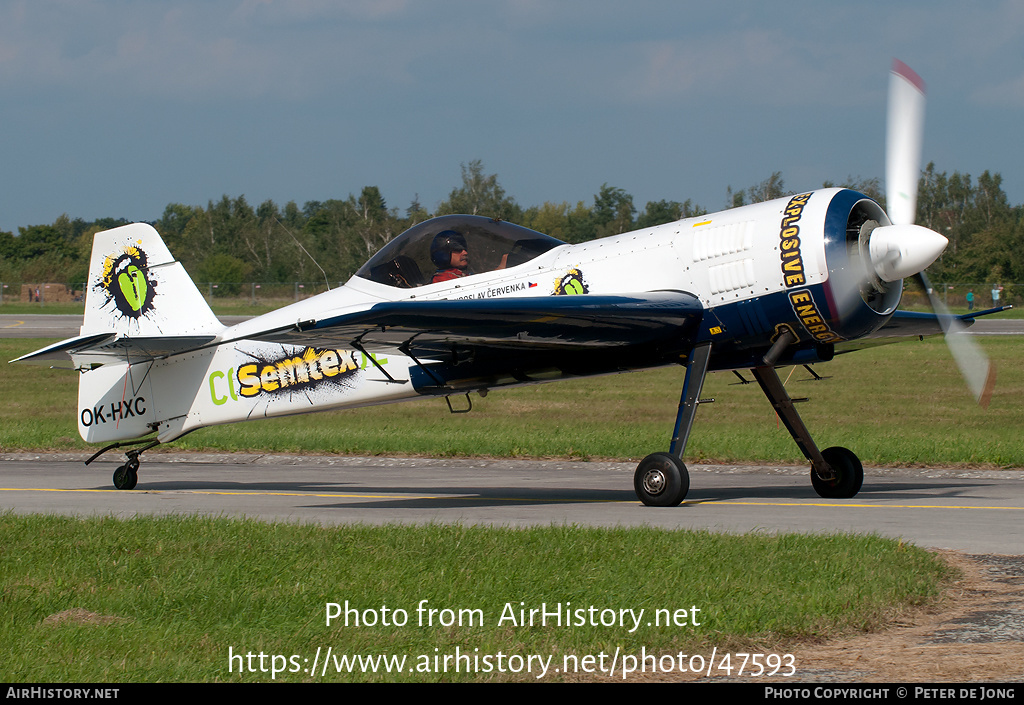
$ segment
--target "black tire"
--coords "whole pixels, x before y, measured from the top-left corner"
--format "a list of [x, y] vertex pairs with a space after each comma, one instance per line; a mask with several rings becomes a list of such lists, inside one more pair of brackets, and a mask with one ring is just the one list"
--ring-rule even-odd
[[822, 452], [823, 458], [837, 475], [834, 480], [821, 480], [812, 467], [811, 478], [813, 488], [820, 497], [829, 499], [846, 498], [851, 498], [857, 495], [861, 488], [864, 475], [861, 462], [853, 452], [843, 447], [831, 447]]
[[113, 483], [116, 489], [121, 490], [129, 490], [134, 489], [138, 481], [137, 464], [130, 462], [118, 467], [113, 474]]
[[638, 466], [634, 475], [634, 489], [641, 502], [647, 506], [676, 507], [684, 500], [689, 488], [689, 475], [684, 463], [676, 457], [668, 453], [654, 453], [643, 459]]

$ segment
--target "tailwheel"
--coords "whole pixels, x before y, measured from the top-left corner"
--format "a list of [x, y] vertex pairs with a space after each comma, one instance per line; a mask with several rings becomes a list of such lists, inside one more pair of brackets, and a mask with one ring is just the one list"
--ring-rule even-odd
[[832, 499], [839, 498], [851, 498], [857, 495], [861, 488], [864, 475], [861, 462], [853, 452], [843, 447], [831, 447], [824, 450], [821, 454], [826, 463], [831, 467], [835, 474], [835, 478], [830, 480], [822, 480], [812, 467], [811, 474], [811, 480], [813, 488], [820, 497]]
[[113, 483], [116, 489], [121, 490], [129, 490], [134, 489], [138, 481], [138, 475], [139, 461], [136, 459], [131, 459], [125, 464], [118, 467], [113, 474]]
[[97, 452], [84, 462], [88, 465], [110, 450], [128, 445], [144, 445], [140, 448], [134, 449], [126, 452], [126, 463], [118, 467], [113, 474], [113, 485], [120, 490], [129, 490], [134, 489], [138, 481], [138, 472], [140, 464], [139, 458], [143, 452], [160, 444], [158, 440], [145, 439], [124, 443], [118, 442], [107, 446]]
[[634, 474], [634, 488], [639, 499], [644, 505], [669, 507], [680, 505], [689, 490], [689, 475], [684, 463], [677, 457], [669, 453], [660, 452], [649, 455], [640, 462]]

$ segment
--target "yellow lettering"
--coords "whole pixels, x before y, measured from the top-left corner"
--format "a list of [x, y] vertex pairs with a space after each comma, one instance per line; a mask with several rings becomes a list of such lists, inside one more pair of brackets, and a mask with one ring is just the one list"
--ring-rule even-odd
[[280, 387], [283, 389], [298, 383], [299, 369], [304, 366], [301, 358], [290, 358], [282, 361], [277, 364], [277, 369]]
[[318, 381], [323, 378], [319, 363], [324, 351], [318, 352], [312, 348], [306, 348], [303, 354], [303, 360], [304, 360], [308, 375], [311, 380]]
[[240, 386], [239, 392], [246, 397], [254, 396], [260, 392], [261, 388], [261, 381], [257, 371], [257, 366], [254, 362], [238, 367], [238, 379]]
[[295, 357], [286, 362], [291, 365], [294, 380], [293, 384], [299, 384], [309, 382], [310, 378], [308, 373], [308, 369], [303, 358], [299, 357]]
[[342, 371], [339, 367], [340, 360], [338, 352], [334, 350], [326, 350], [321, 356], [319, 360], [320, 367], [324, 375], [328, 377], [333, 377], [337, 375]]
[[[821, 342], [835, 342], [842, 339], [829, 328], [828, 323], [817, 309], [809, 291], [801, 290], [790, 294], [789, 298], [795, 313], [806, 330], [817, 340]], [[787, 282], [791, 278], [787, 276]]]
[[280, 377], [277, 368], [273, 365], [266, 365], [261, 372], [260, 379], [263, 391], [276, 391], [280, 386]]
[[[325, 378], [335, 377], [345, 372], [358, 369], [353, 353], [335, 350], [305, 347], [301, 355], [282, 359], [274, 363], [249, 363], [239, 367], [237, 378], [242, 396], [251, 397], [263, 392], [270, 392], [321, 381]], [[218, 397], [214, 384], [214, 376], [223, 376], [222, 372], [211, 373], [210, 382], [211, 395], [215, 403], [220, 404], [225, 402], [228, 397]], [[229, 390], [232, 398], [237, 399], [235, 395], [234, 378], [231, 379]], [[233, 368], [228, 374], [233, 374]]]

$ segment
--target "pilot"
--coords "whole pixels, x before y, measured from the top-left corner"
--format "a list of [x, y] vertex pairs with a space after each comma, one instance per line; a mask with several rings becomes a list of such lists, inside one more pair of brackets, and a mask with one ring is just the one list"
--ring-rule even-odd
[[437, 283], [463, 277], [468, 274], [469, 256], [464, 236], [456, 231], [452, 230], [447, 230], [439, 233], [435, 236], [431, 244], [430, 251], [431, 260], [437, 269], [432, 278], [432, 283]]

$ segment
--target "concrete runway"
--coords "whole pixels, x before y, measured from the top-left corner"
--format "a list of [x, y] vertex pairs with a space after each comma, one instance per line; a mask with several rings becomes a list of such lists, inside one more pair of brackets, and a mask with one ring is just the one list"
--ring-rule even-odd
[[633, 463], [406, 459], [150, 453], [144, 457], [136, 490], [113, 490], [111, 475], [121, 459], [114, 451], [86, 468], [81, 462], [86, 456], [18, 454], [0, 455], [0, 507], [22, 513], [119, 516], [185, 514], [252, 517], [264, 520], [310, 522], [322, 524], [454, 522], [506, 526], [565, 524], [703, 529], [728, 532], [843, 532], [876, 533], [924, 546], [976, 553], [1021, 554], [1024, 543], [1024, 473], [1017, 471], [970, 471], [867, 468], [863, 491], [852, 500], [822, 500], [811, 490], [808, 469], [794, 467], [692, 466], [691, 491], [679, 508], [648, 508], [639, 503], [632, 489]]

